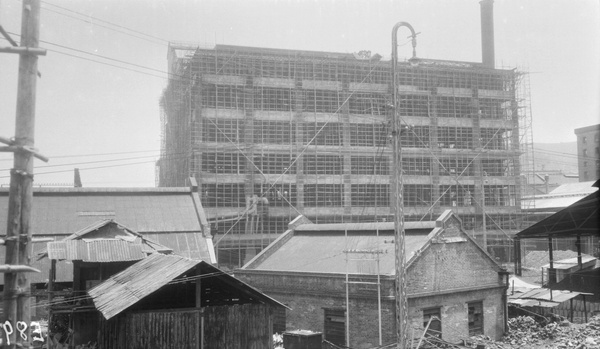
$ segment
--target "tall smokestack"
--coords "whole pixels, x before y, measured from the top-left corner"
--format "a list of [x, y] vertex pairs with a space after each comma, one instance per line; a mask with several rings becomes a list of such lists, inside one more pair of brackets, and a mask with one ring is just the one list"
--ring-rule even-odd
[[482, 51], [482, 62], [485, 67], [490, 68], [495, 68], [494, 36], [493, 13], [493, 0], [480, 0], [481, 18], [481, 29]]

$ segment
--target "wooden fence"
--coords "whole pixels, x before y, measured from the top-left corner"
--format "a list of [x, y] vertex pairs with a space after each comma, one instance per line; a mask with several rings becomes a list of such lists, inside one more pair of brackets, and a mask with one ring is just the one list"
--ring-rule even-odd
[[[113, 348], [118, 349], [205, 349], [209, 348], [230, 349], [246, 348], [251, 349], [265, 349], [272, 348], [272, 310], [268, 305], [260, 304], [245, 304], [243, 305], [206, 307], [202, 309], [204, 315], [202, 320], [201, 311], [196, 309], [157, 311], [145, 311], [125, 313], [107, 321], [100, 321], [98, 341], [98, 348], [105, 349]], [[200, 340], [203, 332], [203, 341]]]

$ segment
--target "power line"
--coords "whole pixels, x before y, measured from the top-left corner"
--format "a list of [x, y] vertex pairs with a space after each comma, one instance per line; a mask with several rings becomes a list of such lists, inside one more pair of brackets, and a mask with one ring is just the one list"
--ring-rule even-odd
[[[153, 152], [158, 152], [161, 150], [141, 150], [141, 151], [119, 152], [106, 153], [84, 154], [62, 155], [55, 156], [51, 155], [49, 155], [49, 159], [68, 158], [84, 157], [95, 156], [119, 155], [126, 154], [144, 153]], [[5, 161], [11, 161], [14, 159], [11, 158], [7, 159], [0, 159], [0, 162]]]
[[[129, 65], [139, 68], [145, 69], [156, 72], [177, 77], [180, 77], [175, 74], [170, 74], [165, 71], [121, 60], [93, 53], [50, 42], [42, 40], [39, 40], [40, 42], [51, 45], [70, 50], [81, 53], [86, 54], [111, 61]], [[72, 57], [79, 58], [84, 60], [91, 61], [97, 63], [115, 67], [140, 73], [151, 76], [154, 76], [162, 79], [166, 79], [166, 77], [160, 76], [137, 70], [104, 62], [80, 56], [53, 49], [48, 49], [48, 51], [54, 52]], [[9, 34], [14, 35], [20, 38], [20, 35], [12, 32], [8, 32]]]
[[[124, 29], [132, 32], [138, 34], [163, 42], [168, 43], [169, 41], [165, 39], [148, 34], [140, 31], [123, 26], [119, 24], [114, 23], [86, 14], [81, 13], [67, 8], [44, 1], [41, 1], [43, 4], [57, 8], [75, 14], [93, 19], [99, 22], [111, 25], [121, 29]], [[84, 19], [75, 18], [62, 13], [60, 14], [76, 19], [84, 21]], [[53, 11], [47, 8], [42, 9], [53, 12], [58, 13], [60, 12]], [[89, 21], [85, 21], [92, 24], [97, 24]], [[122, 32], [121, 33], [128, 35], [132, 35]], [[110, 28], [106, 28], [113, 30], [117, 31], [117, 30]], [[139, 38], [138, 36], [131, 36]]]
[[[79, 168], [80, 171], [109, 168], [136, 165], [141, 164], [154, 163], [158, 160], [151, 160], [150, 161], [146, 161], [134, 162], [122, 164], [118, 164], [103, 166], [89, 167], [83, 168]], [[36, 177], [38, 175], [62, 173], [70, 172], [74, 169], [68, 169], [66, 170], [60, 170], [43, 172], [39, 172], [35, 173]], [[185, 154], [175, 157], [157, 158], [159, 160], [163, 159], [170, 160], [184, 160], [188, 158], [188, 154]], [[9, 176], [0, 176], [0, 178], [10, 178], [10, 174]], [[112, 161], [118, 161], [117, 159]]]

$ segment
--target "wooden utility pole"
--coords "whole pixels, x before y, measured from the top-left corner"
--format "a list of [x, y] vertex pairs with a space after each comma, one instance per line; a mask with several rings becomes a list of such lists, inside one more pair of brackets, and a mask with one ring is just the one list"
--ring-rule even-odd
[[6, 247], [6, 265], [11, 266], [22, 266], [18, 268], [9, 268], [5, 272], [4, 295], [4, 321], [8, 321], [14, 330], [11, 334], [5, 330], [5, 348], [30, 347], [31, 336], [29, 331], [25, 331], [27, 340], [23, 339], [18, 330], [19, 323], [30, 327], [30, 283], [26, 272], [19, 271], [24, 266], [29, 266], [32, 252], [32, 237], [30, 229], [30, 220], [32, 200], [33, 164], [33, 155], [41, 158], [34, 148], [34, 135], [35, 105], [38, 55], [45, 54], [45, 50], [37, 49], [39, 40], [39, 24], [40, 0], [23, 0], [22, 13], [21, 38], [20, 48], [4, 48], [1, 52], [15, 53], [20, 54], [16, 115], [15, 138], [10, 140], [2, 139], [4, 143], [9, 145], [1, 150], [14, 152], [14, 164], [11, 175], [7, 227], [5, 243]]

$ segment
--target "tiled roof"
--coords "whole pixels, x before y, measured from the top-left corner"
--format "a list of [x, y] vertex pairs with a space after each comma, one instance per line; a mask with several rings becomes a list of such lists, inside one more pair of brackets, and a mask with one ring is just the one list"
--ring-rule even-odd
[[[120, 189], [110, 188], [39, 188], [34, 190], [31, 227], [33, 235], [69, 235], [102, 219], [113, 219], [142, 234], [146, 233], [197, 231], [202, 230], [189, 188], [153, 188], [149, 189], [141, 188]], [[3, 187], [0, 191], [0, 212], [8, 212], [8, 190]], [[7, 216], [4, 214], [0, 216], [0, 227], [6, 227]]]

